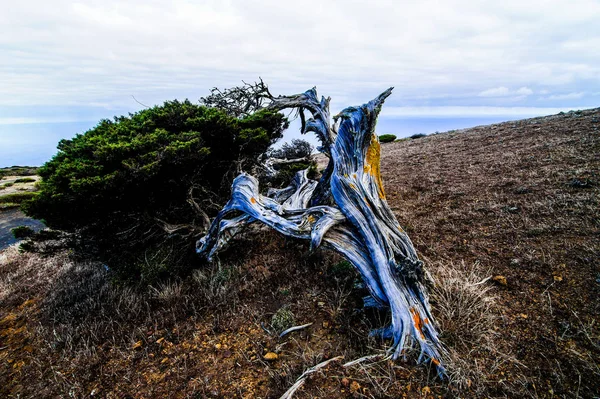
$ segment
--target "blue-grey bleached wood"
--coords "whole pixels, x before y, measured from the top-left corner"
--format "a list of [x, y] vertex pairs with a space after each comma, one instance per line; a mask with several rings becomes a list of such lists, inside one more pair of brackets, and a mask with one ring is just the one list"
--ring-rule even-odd
[[[390, 307], [392, 320], [389, 326], [373, 331], [372, 335], [394, 340], [389, 353], [396, 360], [410, 340], [417, 342], [421, 350], [421, 358], [429, 359], [437, 368], [439, 375], [445, 374], [441, 360], [443, 348], [434, 325], [424, 284], [424, 270], [411, 241], [399, 224], [387, 203], [380, 173], [380, 144], [375, 133], [375, 124], [383, 102], [391, 93], [391, 87], [373, 100], [359, 107], [348, 107], [333, 118], [335, 123], [331, 127], [329, 119], [329, 99], [317, 99], [316, 89], [312, 89], [300, 95], [277, 98], [270, 107], [276, 109], [297, 108], [302, 115], [303, 133], [310, 131], [316, 133], [322, 143], [320, 150], [329, 157], [329, 165], [318, 182], [307, 178], [306, 170], [298, 172], [289, 186], [283, 189], [271, 189], [266, 196], [260, 194], [258, 180], [244, 172], [233, 181], [231, 199], [213, 221], [207, 235], [197, 242], [197, 252], [210, 260], [238, 232], [247, 224], [258, 221], [288, 236], [309, 240], [311, 249], [323, 245], [340, 253], [353, 264], [360, 274], [371, 295], [365, 302], [366, 306]], [[311, 119], [305, 120], [304, 109], [313, 114]]]

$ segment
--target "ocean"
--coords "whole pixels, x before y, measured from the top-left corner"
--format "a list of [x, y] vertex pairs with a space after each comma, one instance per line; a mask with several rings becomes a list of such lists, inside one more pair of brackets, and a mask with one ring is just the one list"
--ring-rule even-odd
[[[71, 138], [79, 133], [83, 133], [96, 125], [99, 121], [83, 121], [77, 122], [26, 124], [10, 124], [0, 125], [0, 167], [17, 166], [40, 166], [55, 154], [57, 145], [60, 140]], [[507, 117], [483, 118], [425, 118], [421, 117], [405, 118], [386, 118], [382, 116], [378, 121], [377, 134], [395, 134], [398, 138], [407, 137], [413, 134], [420, 133], [430, 134], [436, 132], [441, 132], [506, 121]], [[314, 135], [302, 136], [298, 132], [300, 125], [297, 119], [290, 127], [279, 144], [297, 137], [306, 139], [312, 143], [317, 144]]]

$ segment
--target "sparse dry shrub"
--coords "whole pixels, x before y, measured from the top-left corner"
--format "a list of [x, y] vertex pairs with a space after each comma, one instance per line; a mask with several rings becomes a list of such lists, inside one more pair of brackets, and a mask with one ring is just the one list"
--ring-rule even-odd
[[432, 292], [432, 296], [436, 302], [437, 319], [446, 338], [445, 342], [449, 345], [465, 348], [470, 347], [473, 343], [491, 340], [494, 334], [493, 327], [496, 316], [492, 308], [494, 299], [491, 293], [491, 286], [487, 284], [489, 272], [485, 273], [478, 264], [467, 266], [463, 263], [458, 267], [452, 264], [439, 263], [434, 269], [437, 284]]
[[171, 303], [179, 301], [183, 295], [183, 287], [181, 283], [177, 281], [168, 281], [166, 282], [159, 283], [155, 286], [157, 287], [151, 286], [149, 288], [153, 297], [154, 297], [160, 301], [167, 303]]
[[283, 306], [274, 313], [271, 319], [271, 327], [276, 331], [274, 332], [280, 333], [294, 325], [295, 319], [293, 312], [289, 308], [288, 306]]
[[192, 274], [192, 279], [196, 284], [198, 289], [198, 293], [209, 306], [218, 306], [229, 301], [234, 294], [231, 283], [236, 270], [232, 267], [223, 267], [219, 264], [215, 264], [201, 269], [196, 269]]
[[446, 362], [448, 366], [450, 387], [455, 387], [462, 391], [466, 389], [472, 389], [477, 393], [482, 388], [482, 382], [488, 373], [492, 373], [497, 366], [495, 362], [508, 356], [498, 356], [500, 350], [493, 345], [497, 334], [494, 328], [498, 319], [495, 301], [489, 281], [490, 271], [483, 268], [477, 263], [471, 265], [439, 262], [433, 264], [431, 268], [436, 284], [431, 294], [436, 319], [440, 326], [443, 341], [447, 347]]

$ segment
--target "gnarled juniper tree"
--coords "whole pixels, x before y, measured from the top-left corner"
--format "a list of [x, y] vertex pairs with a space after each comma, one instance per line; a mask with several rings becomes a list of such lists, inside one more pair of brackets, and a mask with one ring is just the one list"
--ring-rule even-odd
[[[394, 340], [389, 354], [395, 360], [410, 339], [418, 342], [423, 356], [433, 362], [441, 375], [445, 371], [440, 360], [443, 349], [434, 326], [424, 283], [425, 276], [422, 264], [408, 236], [400, 226], [387, 203], [380, 173], [380, 144], [375, 131], [376, 120], [384, 101], [391, 93], [391, 87], [373, 100], [359, 107], [348, 107], [333, 118], [334, 124], [330, 123], [329, 98], [318, 99], [315, 88], [298, 95], [272, 98], [268, 108], [278, 110], [297, 109], [301, 117], [303, 133], [314, 132], [322, 143], [318, 150], [329, 158], [329, 162], [319, 181], [308, 179], [305, 171], [298, 172], [289, 187], [269, 190], [266, 196], [260, 194], [257, 179], [243, 172], [233, 182], [231, 199], [214, 220], [207, 234], [197, 242], [197, 252], [210, 260], [238, 232], [250, 223], [261, 222], [288, 236], [310, 240], [311, 249], [323, 245], [337, 251], [349, 260], [360, 273], [371, 294], [365, 301], [366, 306], [390, 307], [392, 320], [389, 326], [376, 330], [373, 334]], [[313, 116], [308, 119], [303, 115], [306, 110]]]

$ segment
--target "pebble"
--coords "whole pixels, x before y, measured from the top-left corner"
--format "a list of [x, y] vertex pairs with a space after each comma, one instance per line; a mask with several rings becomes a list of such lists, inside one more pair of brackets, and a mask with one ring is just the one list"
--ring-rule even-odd
[[269, 352], [264, 355], [264, 359], [268, 361], [273, 361], [278, 359], [278, 355], [276, 353], [272, 352]]
[[501, 275], [494, 276], [492, 280], [501, 285], [506, 286], [507, 286], [507, 281], [506, 277]]

